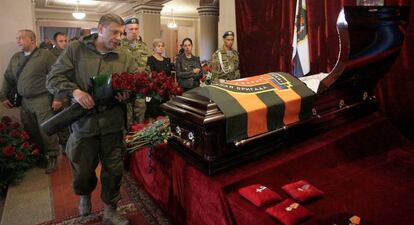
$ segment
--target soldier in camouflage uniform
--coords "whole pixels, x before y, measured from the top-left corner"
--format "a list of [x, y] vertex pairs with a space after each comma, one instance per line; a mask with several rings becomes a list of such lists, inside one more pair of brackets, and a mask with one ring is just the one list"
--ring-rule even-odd
[[91, 194], [96, 187], [97, 181], [95, 171], [100, 161], [102, 168], [100, 176], [102, 185], [101, 198], [105, 204], [103, 219], [105, 224], [125, 225], [129, 224], [127, 220], [120, 216], [116, 210], [116, 204], [121, 199], [120, 189], [123, 171], [123, 158], [125, 149], [123, 143], [124, 119], [125, 115], [122, 102], [129, 98], [128, 93], [118, 93], [112, 101], [95, 102], [91, 95], [87, 92], [88, 82], [91, 77], [103, 74], [128, 72], [133, 73], [138, 71], [136, 63], [132, 57], [118, 47], [124, 28], [124, 22], [121, 17], [113, 14], [107, 14], [102, 16], [98, 24], [98, 33], [83, 37], [78, 41], [71, 42], [68, 49], [64, 51], [53, 66], [51, 71], [48, 75], [46, 84], [49, 91], [57, 97], [71, 97], [74, 102], [78, 102], [83, 108], [90, 109], [90, 113], [71, 125], [71, 133], [66, 148], [67, 155], [70, 160], [73, 177], [73, 187], [75, 194], [80, 195], [79, 211], [81, 216], [88, 216], [91, 212]]
[[230, 31], [226, 31], [223, 36], [223, 43], [224, 41], [223, 47], [219, 49], [213, 54], [212, 59], [212, 71], [215, 76], [213, 79], [213, 83], [222, 82], [226, 80], [234, 80], [240, 78], [239, 63], [239, 53], [232, 48], [234, 41], [234, 32]]
[[[130, 18], [125, 21], [125, 27], [126, 37], [121, 42], [121, 48], [126, 51], [134, 58], [137, 63], [140, 72], [144, 71], [149, 72], [149, 69], [147, 65], [147, 61], [149, 54], [148, 48], [139, 35], [139, 22], [137, 18]], [[138, 122], [142, 123], [145, 119], [146, 103], [145, 98], [138, 98], [132, 103], [127, 104], [127, 123], [129, 127], [133, 122]]]
[[[30, 30], [20, 30], [16, 38], [17, 44], [22, 50], [13, 55], [4, 74], [4, 80], [0, 92], [0, 99], [6, 108], [13, 108], [13, 106], [7, 98], [8, 93], [13, 86], [17, 85], [18, 93], [23, 97], [20, 112], [21, 120], [24, 127], [41, 147], [42, 155], [48, 157], [48, 163], [45, 173], [51, 173], [57, 169], [57, 157], [59, 154], [59, 147], [57, 134], [49, 136], [38, 128], [40, 124], [53, 116], [52, 108], [57, 108], [57, 103], [55, 98], [52, 102], [52, 97], [48, 92], [45, 85], [46, 77], [51, 67], [56, 62], [56, 57], [48, 50], [36, 47], [36, 40], [35, 33]], [[21, 65], [28, 60], [24, 67]], [[16, 75], [21, 70], [19, 76]]]

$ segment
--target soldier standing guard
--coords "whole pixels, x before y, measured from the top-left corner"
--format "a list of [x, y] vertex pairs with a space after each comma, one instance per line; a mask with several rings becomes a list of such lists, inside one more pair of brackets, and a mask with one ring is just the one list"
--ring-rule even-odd
[[214, 74], [218, 74], [218, 76], [213, 79], [213, 83], [223, 82], [226, 80], [234, 80], [240, 78], [239, 63], [239, 53], [233, 49], [234, 37], [234, 32], [230, 31], [226, 31], [223, 35], [223, 42], [224, 42], [223, 46], [214, 53], [212, 57], [212, 70]]
[[[126, 51], [131, 55], [138, 64], [138, 68], [140, 72], [145, 71], [149, 72], [149, 69], [147, 65], [147, 59], [149, 55], [148, 48], [139, 35], [139, 20], [136, 18], [130, 18], [125, 21], [125, 29], [126, 37], [121, 42], [121, 48]], [[138, 122], [142, 123], [145, 119], [145, 115], [146, 107], [145, 98], [138, 98], [132, 103], [127, 104], [127, 122], [128, 126], [134, 122]]]

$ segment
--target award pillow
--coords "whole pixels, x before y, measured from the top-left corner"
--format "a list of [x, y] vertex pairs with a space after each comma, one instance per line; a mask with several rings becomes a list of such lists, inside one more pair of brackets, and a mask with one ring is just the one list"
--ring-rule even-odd
[[302, 222], [306, 220], [312, 216], [312, 213], [307, 209], [298, 203], [297, 203], [290, 199], [287, 199], [282, 202], [274, 206], [270, 207], [266, 209], [266, 213], [267, 213], [278, 220], [280, 222], [285, 225], [294, 225]]
[[315, 187], [308, 182], [304, 180], [301, 180], [296, 182], [288, 184], [283, 186], [282, 189], [287, 193], [294, 199], [302, 203], [307, 201], [307, 200], [316, 198], [321, 197], [322, 197], [324, 193], [320, 190]]
[[271, 204], [272, 203], [279, 201], [282, 199], [277, 193], [262, 185], [258, 184], [255, 184], [245, 187], [239, 189], [239, 194], [251, 202], [255, 205], [259, 207]]

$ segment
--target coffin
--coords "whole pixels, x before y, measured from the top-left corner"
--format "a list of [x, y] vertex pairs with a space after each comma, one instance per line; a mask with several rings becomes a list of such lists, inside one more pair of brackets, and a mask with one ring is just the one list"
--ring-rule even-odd
[[275, 127], [266, 132], [240, 139], [228, 139], [228, 120], [216, 102], [197, 91], [186, 92], [161, 106], [170, 119], [171, 129], [173, 134], [168, 143], [186, 159], [207, 174], [211, 175], [217, 172], [240, 164], [249, 162], [265, 154], [313, 137], [319, 132], [331, 129], [355, 118], [378, 110], [375, 98], [375, 87], [380, 79], [386, 74], [398, 55], [403, 42], [405, 31], [408, 21], [409, 7], [346, 7], [340, 11], [337, 21], [337, 28], [339, 40], [339, 53], [335, 67], [331, 72], [312, 75], [301, 78], [300, 82], [312, 90], [310, 115], [302, 118], [298, 121]]

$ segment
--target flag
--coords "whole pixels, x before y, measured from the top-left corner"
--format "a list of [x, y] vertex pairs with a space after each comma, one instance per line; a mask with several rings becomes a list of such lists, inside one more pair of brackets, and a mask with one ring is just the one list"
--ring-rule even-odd
[[196, 93], [209, 98], [215, 102], [226, 118], [226, 136], [227, 142], [232, 142], [259, 135], [306, 119], [312, 116], [312, 107], [315, 93], [308, 88], [304, 83], [287, 73], [277, 72], [279, 73], [270, 73], [212, 85], [200, 88], [193, 89], [186, 93]]
[[301, 77], [305, 75], [310, 72], [310, 64], [309, 49], [307, 29], [307, 21], [306, 4], [306, 0], [297, 0], [296, 5], [296, 9], [294, 25], [293, 43], [292, 44], [293, 50], [292, 57], [293, 73], [295, 77]]

